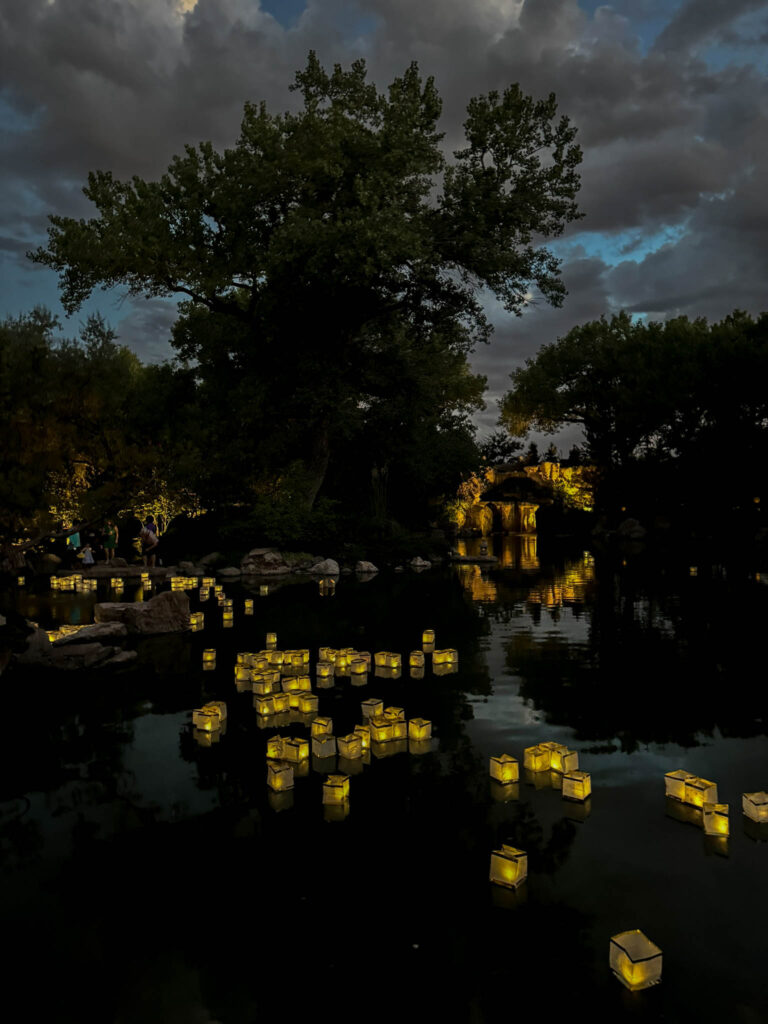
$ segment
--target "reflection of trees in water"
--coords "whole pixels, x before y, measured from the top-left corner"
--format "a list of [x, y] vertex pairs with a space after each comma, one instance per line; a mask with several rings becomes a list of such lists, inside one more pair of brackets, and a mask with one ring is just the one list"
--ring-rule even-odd
[[685, 746], [696, 745], [696, 733], [711, 735], [716, 727], [726, 736], [748, 736], [765, 734], [768, 709], [764, 691], [755, 687], [753, 665], [762, 659], [761, 641], [768, 596], [746, 579], [732, 584], [720, 579], [669, 579], [661, 574], [641, 576], [606, 566], [599, 574], [593, 602], [587, 609], [590, 625], [587, 645], [577, 645], [562, 636], [520, 630], [507, 645], [507, 664], [522, 678], [520, 695], [545, 712], [548, 722], [571, 726], [582, 739], [618, 738], [624, 750], [634, 750], [639, 742], [674, 742]]

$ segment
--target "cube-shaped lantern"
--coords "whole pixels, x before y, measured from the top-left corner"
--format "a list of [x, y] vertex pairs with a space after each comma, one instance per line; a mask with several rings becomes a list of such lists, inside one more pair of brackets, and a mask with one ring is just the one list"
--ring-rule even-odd
[[323, 804], [343, 804], [349, 800], [349, 776], [345, 775], [331, 774], [327, 778], [323, 785], [323, 789], [322, 800]]
[[744, 815], [751, 820], [760, 823], [768, 823], [768, 793], [761, 791], [756, 792], [742, 794], [742, 807]]
[[392, 669], [401, 669], [402, 665], [402, 659], [400, 653], [390, 652], [386, 652], [386, 662], [385, 667]]
[[405, 716], [404, 709], [399, 707], [389, 706], [383, 709], [384, 717], [391, 719], [393, 721], [405, 721]]
[[527, 876], [527, 854], [523, 851], [509, 845], [503, 844], [500, 850], [493, 851], [491, 855], [490, 870], [490, 881], [495, 884], [514, 889], [524, 882]]
[[374, 652], [374, 667], [386, 667], [387, 663], [387, 659], [389, 652], [384, 651]]
[[586, 800], [591, 795], [591, 775], [583, 771], [575, 770], [563, 775], [562, 794], [565, 799], [580, 801]]
[[428, 720], [416, 717], [408, 721], [408, 739], [416, 742], [429, 740], [431, 736], [432, 723]]
[[287, 693], [273, 693], [273, 700], [275, 711], [275, 713], [287, 713], [290, 709], [290, 695]]
[[409, 657], [409, 666], [412, 668], [423, 668], [425, 664], [425, 656], [423, 651], [415, 650], [410, 652]]
[[316, 714], [318, 710], [319, 699], [316, 694], [300, 692], [299, 701], [299, 711], [304, 714]]
[[433, 665], [453, 664], [458, 664], [458, 652], [454, 649], [443, 649], [441, 650], [434, 650], [432, 657], [432, 661]]
[[702, 807], [706, 802], [717, 803], [717, 785], [708, 780], [695, 776], [685, 781], [685, 802], [697, 807]]
[[286, 695], [289, 700], [289, 710], [298, 712], [302, 691], [296, 690], [290, 690]]
[[327, 660], [317, 662], [316, 667], [316, 676], [318, 679], [325, 678], [331, 678], [334, 674], [334, 662]]
[[403, 719], [401, 720], [392, 720], [393, 732], [393, 740], [406, 740], [408, 736], [408, 723]]
[[337, 654], [337, 650], [331, 647], [325, 646], [320, 646], [318, 653], [318, 658], [319, 662], [329, 662], [333, 663]]
[[361, 702], [361, 707], [364, 720], [365, 719], [369, 719], [375, 716], [383, 713], [383, 701], [373, 698], [368, 699], [368, 700]]
[[313, 756], [319, 758], [326, 758], [333, 757], [336, 752], [336, 738], [329, 734], [325, 734], [318, 736], [313, 736], [311, 740], [311, 748]]
[[519, 763], [517, 759], [507, 754], [503, 754], [499, 756], [490, 758], [490, 774], [491, 778], [502, 784], [507, 784], [519, 782]]
[[550, 770], [562, 774], [579, 769], [579, 757], [578, 752], [568, 749], [565, 745], [559, 744], [555, 744], [551, 748]]
[[204, 732], [211, 732], [219, 729], [221, 722], [220, 718], [217, 712], [211, 709], [201, 708], [192, 710], [192, 724], [194, 728]]
[[216, 587], [215, 578], [211, 577], [203, 577], [201, 581], [201, 586], [208, 588]]
[[368, 669], [368, 664], [365, 659], [356, 657], [351, 659], [349, 663], [349, 672], [351, 676], [358, 677], [367, 675]]
[[[236, 681], [255, 681], [253, 670], [245, 664], [237, 664], [234, 669], [234, 676]], [[259, 673], [255, 673], [256, 677], [260, 675]]]
[[285, 760], [298, 763], [309, 759], [310, 747], [308, 740], [296, 737], [284, 740], [283, 747], [283, 752]]
[[356, 657], [365, 660], [367, 667], [369, 671], [373, 663], [373, 659], [371, 653], [367, 651], [356, 651]]
[[253, 700], [253, 705], [258, 714], [266, 716], [275, 714], [276, 710], [273, 695], [269, 694], [255, 694]]
[[356, 725], [353, 730], [355, 734], [360, 736], [363, 752], [369, 750], [371, 738], [370, 727], [367, 725]]
[[610, 941], [609, 965], [615, 976], [631, 991], [641, 990], [656, 984], [661, 980], [662, 960], [662, 953], [659, 947], [649, 940], [638, 928], [613, 936]]
[[332, 735], [333, 729], [333, 723], [331, 717], [316, 717], [311, 724], [311, 737], [318, 737], [328, 735]]
[[[208, 588], [201, 587], [198, 593], [200, 602], [207, 601], [209, 598], [209, 592]], [[144, 581], [145, 586], [150, 581]]]
[[340, 757], [350, 760], [354, 760], [362, 758], [363, 751], [361, 735], [353, 732], [345, 736], [338, 738], [337, 742], [338, 750]]
[[265, 584], [261, 584], [259, 587], [259, 595], [263, 597], [264, 596], [268, 596], [269, 590], [269, 586]]
[[271, 673], [262, 673], [251, 670], [244, 670], [248, 672], [251, 680], [251, 688], [253, 693], [257, 695], [264, 696], [269, 695], [274, 693], [274, 685]]
[[234, 617], [232, 612], [227, 612], [225, 611], [222, 616], [222, 628], [232, 628], [234, 624]]
[[369, 720], [370, 733], [372, 742], [381, 743], [385, 743], [394, 739], [394, 724], [392, 720], [382, 715], [374, 715]]
[[210, 701], [203, 704], [203, 709], [210, 709], [215, 711], [218, 715], [221, 723], [225, 722], [227, 718], [227, 706], [225, 701]]
[[664, 778], [665, 782], [665, 795], [680, 801], [685, 802], [685, 785], [687, 781], [696, 777], [693, 774], [683, 769], [678, 769], [665, 774]]
[[244, 603], [244, 613], [247, 615], [254, 615], [254, 604], [253, 599], [246, 599]]
[[549, 771], [551, 763], [551, 749], [540, 744], [524, 749], [524, 767], [532, 772]]
[[729, 833], [729, 805], [727, 804], [705, 802], [702, 807], [703, 815], [703, 824], [705, 835], [722, 836], [728, 837]]
[[294, 769], [291, 765], [281, 761], [268, 761], [267, 766], [267, 783], [270, 788], [275, 791], [281, 791], [292, 789], [294, 785]]
[[283, 755], [283, 737], [278, 734], [275, 734], [267, 740], [266, 751], [266, 755], [268, 759], [282, 759]]
[[279, 668], [283, 665], [284, 659], [284, 652], [274, 649], [267, 650], [267, 657], [271, 666]]
[[266, 635], [266, 640], [265, 645], [268, 649], [276, 647], [277, 641], [277, 637], [276, 633], [272, 632], [268, 632]]
[[422, 645], [434, 645], [435, 641], [435, 631], [431, 629], [423, 630], [422, 639]]

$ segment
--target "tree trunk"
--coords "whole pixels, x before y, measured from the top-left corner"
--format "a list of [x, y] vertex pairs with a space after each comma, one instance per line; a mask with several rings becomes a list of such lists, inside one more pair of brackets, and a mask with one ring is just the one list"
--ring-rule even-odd
[[318, 493], [325, 479], [330, 457], [330, 447], [328, 431], [326, 425], [321, 425], [315, 430], [310, 457], [304, 461], [306, 476], [306, 486], [303, 501], [307, 513], [312, 509]]

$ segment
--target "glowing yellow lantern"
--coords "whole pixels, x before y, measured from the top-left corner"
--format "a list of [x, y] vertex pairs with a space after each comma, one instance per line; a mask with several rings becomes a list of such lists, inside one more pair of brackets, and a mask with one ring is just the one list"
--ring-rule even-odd
[[366, 660], [362, 658], [352, 658], [349, 663], [349, 672], [351, 676], [358, 676], [358, 677], [367, 675], [368, 669], [368, 664]]
[[685, 786], [686, 782], [695, 778], [693, 774], [682, 769], [678, 769], [665, 774], [664, 778], [665, 782], [665, 795], [680, 801], [685, 802]]
[[301, 693], [299, 700], [299, 711], [304, 714], [316, 714], [318, 709], [319, 699], [316, 694], [308, 693]]
[[212, 588], [216, 586], [215, 578], [211, 577], [203, 577], [201, 581], [201, 586], [207, 589]]
[[254, 615], [254, 604], [253, 599], [246, 599], [244, 602], [244, 613], [247, 615]]
[[204, 732], [210, 732], [219, 729], [221, 721], [219, 714], [214, 709], [205, 708], [193, 709], [192, 716], [192, 724], [194, 728]]
[[422, 645], [434, 645], [435, 641], [435, 631], [431, 629], [423, 630], [422, 639]]
[[333, 662], [337, 653], [335, 649], [325, 646], [320, 646], [318, 654], [318, 658], [319, 662]]
[[216, 649], [204, 649], [202, 653], [202, 659], [204, 663], [215, 663], [216, 659]]
[[387, 658], [386, 667], [390, 669], [401, 669], [402, 665], [402, 658], [399, 653], [387, 652]]
[[393, 740], [406, 740], [408, 736], [408, 723], [403, 719], [398, 720], [393, 720]]
[[363, 751], [362, 738], [358, 733], [353, 732], [343, 737], [339, 737], [337, 741], [339, 756], [350, 760], [354, 760], [362, 758]]
[[551, 749], [540, 744], [524, 749], [524, 767], [530, 771], [534, 772], [549, 771], [551, 762]]
[[410, 740], [416, 742], [430, 739], [431, 735], [432, 725], [431, 721], [417, 717], [408, 721], [408, 736]]
[[398, 707], [390, 706], [383, 709], [383, 715], [393, 721], [405, 721], [405, 716], [404, 709]]
[[415, 650], [410, 652], [409, 659], [409, 666], [412, 668], [417, 668], [424, 667], [425, 663], [425, 656], [423, 651]]
[[662, 962], [662, 953], [659, 947], [649, 940], [638, 928], [613, 936], [610, 941], [609, 964], [614, 975], [631, 991], [638, 991], [657, 984], [661, 980]]
[[358, 658], [362, 658], [366, 663], [368, 671], [370, 670], [372, 663], [372, 656], [370, 652], [366, 651], [358, 651], [353, 654]]
[[277, 634], [273, 632], [268, 632], [266, 635], [266, 641], [265, 646], [269, 649], [274, 649], [277, 644]]
[[316, 717], [311, 724], [311, 737], [318, 737], [326, 735], [331, 735], [333, 730], [333, 723], [331, 718], [327, 717]]
[[371, 739], [372, 742], [385, 743], [394, 739], [394, 725], [393, 720], [382, 715], [373, 715], [369, 720], [369, 724]]
[[204, 624], [204, 614], [201, 612], [194, 612], [190, 614], [190, 625], [193, 630], [198, 630], [203, 628]]
[[290, 710], [290, 694], [286, 693], [273, 693], [273, 702], [276, 714], [287, 712]]
[[519, 763], [517, 759], [507, 754], [503, 754], [498, 757], [490, 757], [490, 774], [491, 778], [503, 784], [515, 783], [519, 781]]
[[282, 667], [284, 660], [284, 653], [285, 652], [273, 649], [268, 652], [268, 659], [271, 665], [277, 667]]
[[276, 711], [274, 701], [274, 696], [271, 694], [257, 694], [254, 695], [253, 705], [258, 714], [266, 716], [273, 715]]
[[145, 581], [149, 580], [150, 576], [149, 572], [145, 572], [140, 573], [140, 577], [142, 581], [143, 582], [147, 582]]
[[25, 586], [25, 576], [21, 575], [20, 574], [17, 578], [17, 584], [20, 588], [21, 587]]
[[706, 802], [717, 803], [717, 785], [714, 783], [702, 778], [693, 776], [685, 782], [685, 802], [697, 807], [702, 807]]
[[223, 724], [227, 718], [227, 706], [225, 701], [208, 701], [203, 706], [203, 710], [213, 710], [219, 717], [220, 723]]
[[318, 679], [324, 679], [331, 678], [334, 673], [334, 666], [333, 662], [326, 660], [322, 660], [316, 663], [316, 675]]
[[326, 804], [342, 804], [349, 800], [349, 776], [332, 774], [328, 776], [323, 785], [322, 803]]
[[339, 651], [336, 655], [334, 662], [335, 673], [339, 675], [344, 675], [349, 674], [349, 659], [346, 653]]
[[47, 633], [48, 640], [53, 643], [59, 636], [58, 630], [48, 630]]
[[294, 770], [292, 766], [283, 762], [277, 761], [268, 761], [267, 766], [267, 783], [270, 788], [275, 791], [281, 791], [292, 789], [294, 785]]
[[572, 771], [577, 770], [579, 766], [579, 757], [578, 752], [570, 750], [567, 746], [557, 743], [551, 742], [540, 746], [548, 746], [551, 751], [550, 762], [550, 769], [555, 772], [562, 774]]
[[375, 716], [383, 713], [383, 701], [373, 698], [371, 698], [361, 703], [362, 714], [364, 719], [369, 719]]
[[387, 667], [387, 660], [389, 652], [384, 651], [374, 653], [374, 663], [375, 667]]
[[266, 751], [266, 755], [268, 759], [282, 759], [283, 743], [283, 738], [278, 734], [276, 734], [267, 740]]
[[199, 593], [199, 600], [202, 602], [209, 600], [209, 590], [206, 588], [200, 588]]
[[272, 679], [271, 674], [255, 672], [251, 670], [245, 670], [248, 674], [251, 684], [252, 691], [255, 695], [264, 696], [274, 694], [274, 683]]
[[296, 737], [284, 740], [283, 746], [284, 758], [288, 761], [299, 763], [309, 758], [310, 750], [309, 740]]
[[503, 844], [500, 850], [493, 851], [491, 855], [490, 868], [490, 882], [511, 889], [515, 889], [527, 879], [527, 854], [523, 851], [509, 845]]
[[562, 795], [566, 799], [578, 801], [584, 801], [591, 795], [591, 775], [583, 771], [575, 770], [563, 775]]
[[319, 758], [333, 757], [336, 752], [336, 738], [329, 734], [313, 736], [311, 740], [312, 755]]
[[761, 791], [756, 792], [742, 794], [742, 805], [743, 813], [749, 819], [755, 822], [762, 823], [768, 823], [768, 793]]
[[123, 582], [122, 578], [118, 577], [114, 577], [110, 579], [110, 583], [113, 588], [118, 588], [123, 586]]
[[705, 802], [702, 807], [703, 815], [703, 825], [705, 834], [717, 836], [729, 836], [729, 805], [727, 804]]
[[371, 739], [370, 727], [366, 725], [356, 725], [353, 731], [360, 737], [363, 752], [369, 750]]

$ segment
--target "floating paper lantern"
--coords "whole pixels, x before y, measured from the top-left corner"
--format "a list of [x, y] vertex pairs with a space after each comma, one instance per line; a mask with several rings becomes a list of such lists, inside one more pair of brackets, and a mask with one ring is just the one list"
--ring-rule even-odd
[[360, 737], [362, 747], [364, 754], [370, 747], [371, 737], [370, 728], [368, 725], [356, 725], [353, 731]]
[[288, 761], [299, 763], [308, 759], [310, 751], [309, 740], [298, 738], [291, 738], [284, 741], [283, 746], [284, 758]]
[[209, 708], [205, 708], [193, 709], [192, 716], [192, 723], [194, 728], [204, 732], [210, 732], [219, 729], [221, 721], [219, 714], [214, 710]]
[[331, 718], [327, 717], [316, 717], [311, 724], [311, 737], [317, 737], [327, 735], [331, 735], [333, 730], [333, 723]]
[[267, 654], [270, 665], [277, 667], [282, 667], [284, 660], [284, 652], [274, 649], [270, 649]]
[[283, 743], [283, 737], [278, 734], [276, 734], [267, 740], [266, 751], [266, 755], [268, 759], [282, 759]]
[[244, 613], [247, 615], [254, 615], [254, 603], [252, 599], [246, 599], [244, 603]]
[[401, 669], [402, 665], [402, 659], [400, 653], [387, 652], [387, 656], [386, 667], [390, 669]]
[[316, 694], [301, 692], [299, 699], [299, 711], [304, 714], [316, 714], [318, 709], [319, 699]]
[[292, 766], [283, 762], [277, 761], [269, 761], [267, 764], [267, 783], [270, 788], [275, 791], [281, 791], [292, 789], [294, 785], [294, 770]]
[[200, 588], [199, 593], [199, 600], [202, 602], [209, 600], [209, 590], [206, 588]]
[[428, 720], [416, 717], [412, 719], [408, 722], [408, 736], [411, 741], [418, 741], [429, 740], [431, 736], [432, 722]]
[[729, 834], [729, 805], [725, 804], [710, 802], [705, 802], [702, 807], [703, 817], [703, 825], [705, 834], [715, 836], [723, 836], [727, 837]]
[[565, 799], [580, 801], [586, 800], [591, 795], [591, 775], [583, 771], [575, 770], [569, 772], [563, 776], [562, 794]]
[[349, 663], [349, 672], [351, 676], [356, 676], [358, 677], [367, 675], [368, 669], [368, 662], [363, 658], [352, 658]]
[[361, 736], [357, 733], [353, 732], [343, 737], [339, 737], [337, 741], [338, 751], [340, 756], [349, 760], [356, 760], [362, 758], [363, 751], [362, 740]]
[[685, 802], [685, 785], [687, 781], [696, 777], [693, 774], [683, 769], [678, 769], [665, 774], [664, 778], [665, 782], [665, 795], [680, 801]]
[[366, 663], [368, 671], [372, 667], [373, 659], [371, 653], [367, 651], [357, 651], [353, 653], [355, 657], [363, 659]]
[[519, 783], [515, 782], [502, 783], [492, 778], [489, 785], [491, 798], [498, 803], [509, 803], [519, 800], [520, 788]]
[[274, 649], [277, 644], [277, 634], [273, 632], [268, 632], [266, 635], [266, 639], [265, 646], [269, 649]]
[[435, 650], [432, 655], [432, 662], [433, 666], [440, 665], [445, 665], [449, 664], [454, 665], [458, 665], [458, 652], [454, 649], [444, 649], [440, 650]]
[[610, 941], [609, 964], [615, 976], [631, 991], [643, 990], [661, 981], [662, 953], [659, 947], [649, 940], [640, 930], [636, 929], [613, 936]]
[[394, 739], [394, 725], [392, 720], [382, 715], [377, 714], [372, 716], [369, 720], [370, 733], [372, 742], [385, 743]]
[[412, 668], [422, 668], [425, 664], [425, 656], [423, 651], [415, 650], [410, 652], [409, 659], [409, 666]]
[[216, 586], [215, 578], [209, 577], [203, 577], [201, 581], [201, 587], [208, 589], [212, 588]]
[[273, 694], [260, 694], [256, 693], [253, 699], [253, 705], [258, 714], [266, 716], [274, 715], [276, 711]]
[[685, 802], [697, 807], [703, 807], [704, 803], [708, 802], [713, 803], [717, 803], [717, 785], [711, 781], [698, 777], [693, 776], [685, 782]]
[[393, 721], [405, 721], [405, 716], [404, 709], [399, 707], [390, 706], [383, 709], [383, 715], [387, 718]]
[[190, 614], [190, 625], [193, 630], [199, 630], [203, 628], [204, 624], [204, 614], [201, 612], [195, 612]]
[[349, 674], [349, 664], [350, 660], [346, 653], [339, 651], [336, 656], [334, 663], [335, 673], [339, 675], [344, 675]]
[[318, 662], [329, 662], [333, 663], [338, 652], [336, 649], [326, 646], [320, 646], [318, 654]]
[[290, 694], [286, 693], [273, 693], [273, 702], [276, 714], [287, 713], [290, 709]]
[[548, 745], [551, 751], [550, 762], [550, 769], [555, 772], [562, 774], [578, 769], [579, 765], [579, 757], [578, 752], [570, 750], [565, 745], [552, 742], [549, 744], [542, 744], [542, 746]]
[[243, 670], [248, 673], [248, 677], [251, 682], [251, 688], [253, 693], [260, 696], [273, 695], [275, 685], [272, 678], [272, 674], [255, 672], [251, 670]]
[[524, 749], [524, 767], [530, 771], [534, 772], [549, 771], [551, 763], [551, 749], [540, 744]]
[[435, 631], [431, 629], [423, 630], [422, 641], [423, 645], [433, 645], [435, 642]]
[[123, 579], [120, 577], [114, 577], [110, 579], [111, 588], [120, 589], [123, 585]]
[[223, 724], [227, 719], [227, 706], [225, 701], [210, 701], [203, 704], [203, 709], [208, 710], [213, 710], [219, 717], [220, 723]]
[[527, 854], [523, 851], [509, 845], [503, 844], [500, 850], [493, 851], [491, 855], [490, 868], [490, 882], [511, 889], [515, 889], [525, 881], [527, 876]]
[[406, 740], [408, 736], [408, 724], [404, 719], [392, 721], [393, 729], [393, 740]]
[[328, 776], [323, 785], [322, 803], [326, 804], [342, 804], [349, 800], [349, 776], [332, 774]]
[[331, 678], [334, 674], [334, 662], [327, 660], [322, 660], [316, 663], [316, 675], [318, 679], [324, 679]]
[[216, 661], [216, 649], [204, 649], [202, 653], [202, 659], [204, 663], [212, 663]]
[[17, 584], [20, 588], [21, 587], [25, 586], [25, 576], [21, 575], [20, 574], [17, 578]]
[[374, 653], [374, 663], [375, 667], [386, 667], [387, 663], [389, 652], [383, 651]]
[[758, 823], [768, 823], [768, 793], [761, 791], [756, 792], [742, 794], [742, 807], [744, 815], [749, 819]]
[[312, 756], [319, 758], [332, 758], [336, 752], [336, 739], [331, 735], [325, 734], [318, 736], [313, 736], [311, 742]]
[[507, 754], [503, 754], [499, 756], [490, 758], [490, 774], [491, 778], [502, 784], [507, 784], [519, 782], [519, 763], [517, 759]]
[[379, 715], [383, 713], [383, 701], [373, 698], [371, 698], [361, 703], [362, 714], [364, 719], [369, 719], [374, 716]]
[[267, 584], [263, 584], [259, 586], [259, 595], [263, 597], [268, 596], [269, 592], [269, 588]]

